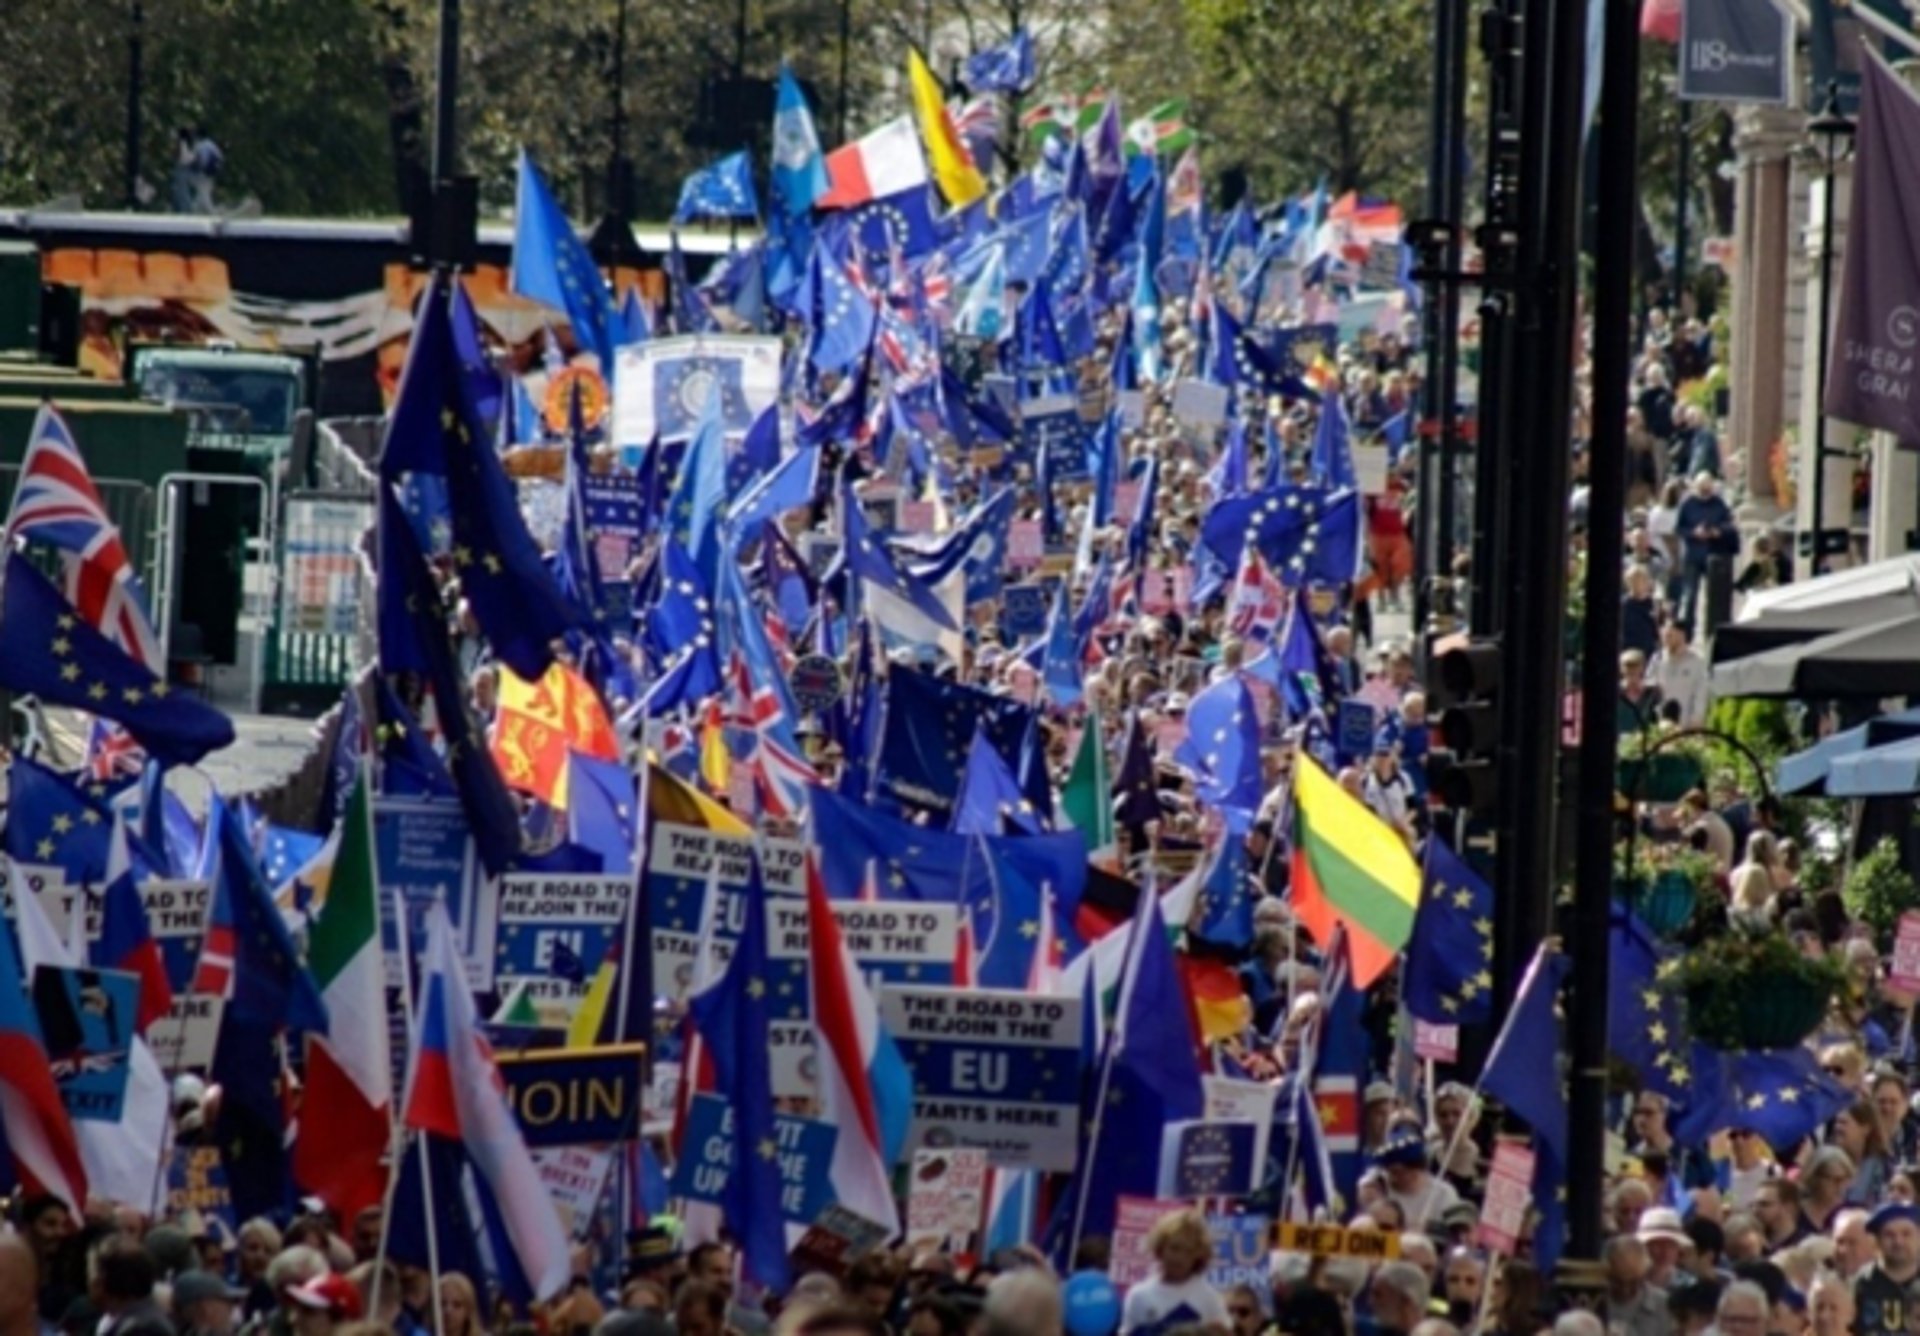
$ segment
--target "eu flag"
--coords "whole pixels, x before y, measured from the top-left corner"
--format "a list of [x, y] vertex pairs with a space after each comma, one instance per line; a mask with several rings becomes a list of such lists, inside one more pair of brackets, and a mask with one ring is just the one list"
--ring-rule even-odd
[[1018, 702], [941, 679], [898, 665], [888, 673], [877, 785], [902, 804], [943, 816], [952, 810], [961, 786], [963, 766], [976, 729], [981, 730], [1011, 768], [1017, 757], [1032, 710]]
[[1019, 94], [1031, 90], [1035, 77], [1035, 54], [1031, 33], [1023, 27], [1015, 30], [1006, 42], [977, 51], [966, 59], [964, 81], [968, 89], [977, 94], [1000, 92]]
[[758, 1283], [776, 1291], [787, 1288], [789, 1277], [781, 1201], [782, 1179], [774, 1118], [768, 1000], [769, 965], [765, 892], [757, 857], [753, 858], [742, 895], [744, 926], [723, 975], [689, 1001], [692, 1018], [714, 1065], [715, 1091], [731, 1106], [735, 1129], [722, 1204], [726, 1226], [741, 1243], [749, 1272]]
[[1251, 536], [1262, 556], [1290, 589], [1311, 582], [1339, 584], [1351, 581], [1358, 569], [1361, 526], [1358, 494], [1348, 490], [1283, 487], [1220, 500], [1213, 505], [1202, 522], [1201, 543], [1209, 560], [1193, 595], [1200, 600], [1238, 569], [1246, 540]]
[[1238, 673], [1209, 686], [1194, 699], [1188, 714], [1189, 731], [1177, 754], [1177, 761], [1196, 775], [1198, 796], [1211, 804], [1248, 811], [1258, 808], [1262, 797], [1260, 726], [1252, 697]]
[[612, 373], [613, 335], [616, 318], [610, 293], [595, 263], [524, 149], [519, 158], [510, 290], [566, 313], [577, 344], [597, 357], [604, 373]]
[[37, 696], [44, 704], [69, 706], [121, 724], [151, 757], [167, 765], [189, 765], [235, 741], [234, 726], [224, 714], [192, 696], [180, 694], [76, 614], [74, 607], [20, 551], [8, 553], [0, 614], [0, 687]]
[[879, 314], [873, 299], [855, 285], [844, 264], [821, 242], [815, 242], [799, 299], [810, 334], [805, 362], [817, 373], [839, 373], [865, 358], [873, 342]]
[[[60, 867], [70, 883], [98, 886], [106, 881], [113, 817], [104, 783], [96, 794], [28, 757], [16, 756], [8, 767], [8, 799], [4, 829], [4, 851], [16, 862]], [[142, 841], [139, 856], [150, 866], [158, 868], [153, 854]]]
[[1560, 987], [1572, 964], [1565, 955], [1542, 948], [1530, 965], [1483, 1071], [1480, 1087], [1524, 1120], [1534, 1133], [1536, 1153], [1534, 1193], [1543, 1213], [1534, 1237], [1535, 1258], [1547, 1267], [1557, 1261], [1564, 1231], [1564, 1208], [1560, 1200], [1567, 1165], [1568, 1109], [1560, 1063], [1560, 1037], [1555, 1008]]
[[1330, 393], [1323, 400], [1310, 456], [1310, 472], [1316, 482], [1333, 489], [1352, 489], [1357, 483], [1345, 410], [1339, 395]]
[[1491, 888], [1444, 842], [1430, 834], [1425, 843], [1421, 900], [1405, 959], [1402, 991], [1405, 1004], [1415, 1017], [1434, 1024], [1478, 1024], [1492, 1018], [1493, 897]]
[[1753, 1131], [1784, 1154], [1853, 1102], [1854, 1095], [1820, 1067], [1815, 1055], [1805, 1047], [1723, 1054], [1696, 1044], [1695, 1082], [1690, 1101], [1674, 1122], [1674, 1134], [1684, 1145], [1703, 1145], [1714, 1132], [1727, 1128]]
[[1609, 1042], [1612, 1053], [1634, 1071], [1643, 1087], [1671, 1099], [1678, 1107], [1692, 1104], [1697, 1085], [1696, 1070], [1705, 1067], [1690, 1050], [1690, 1037], [1680, 996], [1659, 984], [1661, 965], [1672, 954], [1635, 915], [1616, 905], [1610, 923]]
[[759, 220], [759, 209], [749, 153], [742, 149], [705, 167], [685, 178], [671, 222], [676, 226], [689, 221], [708, 219], [735, 220]]
[[994, 749], [983, 730], [976, 729], [968, 754], [964, 782], [953, 814], [952, 831], [969, 835], [999, 835], [1007, 821], [1026, 829], [1034, 829], [1034, 817], [1008, 761]]
[[646, 711], [651, 715], [682, 705], [693, 706], [718, 690], [721, 684], [714, 614], [710, 591], [690, 556], [670, 538], [661, 550], [660, 594], [643, 621], [643, 643], [658, 670], [646, 698]]
[[1252, 945], [1254, 930], [1254, 896], [1244, 829], [1248, 814], [1231, 812], [1228, 817], [1239, 817], [1241, 828], [1228, 827], [1224, 834], [1199, 895], [1194, 918], [1189, 927], [1191, 936], [1211, 944], [1244, 950]]
[[720, 394], [716, 391], [709, 396], [699, 418], [668, 507], [667, 519], [673, 540], [687, 553], [708, 590], [716, 586], [722, 553], [720, 527], [727, 496], [725, 439], [722, 426]]

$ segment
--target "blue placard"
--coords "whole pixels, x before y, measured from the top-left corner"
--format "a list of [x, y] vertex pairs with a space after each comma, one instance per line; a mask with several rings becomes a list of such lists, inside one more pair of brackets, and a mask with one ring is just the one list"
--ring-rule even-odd
[[[774, 1124], [782, 1182], [782, 1215], [789, 1221], [806, 1224], [813, 1223], [833, 1200], [829, 1177], [837, 1131], [831, 1124], [775, 1113]], [[738, 1143], [734, 1133], [732, 1109], [721, 1097], [697, 1094], [690, 1101], [681, 1156], [672, 1179], [671, 1193], [694, 1201], [719, 1202], [730, 1178]]]
[[1375, 728], [1375, 709], [1369, 702], [1349, 698], [1339, 702], [1337, 729], [1337, 748], [1341, 761], [1348, 762], [1364, 760], [1371, 755]]
[[84, 968], [40, 965], [33, 970], [32, 997], [52, 1074], [70, 1119], [118, 1123], [124, 1108], [140, 981], [133, 973]]
[[196, 1212], [203, 1221], [216, 1226], [216, 1231], [228, 1242], [236, 1240], [238, 1223], [234, 1212], [230, 1190], [219, 1148], [214, 1146], [175, 1146], [167, 1166], [167, 1219], [179, 1220], [188, 1212]]
[[589, 1050], [553, 1050], [499, 1056], [498, 1063], [508, 1101], [531, 1148], [615, 1142], [632, 1135], [637, 1127], [644, 1096], [643, 1046], [621, 1045]]
[[[665, 996], [681, 1000], [692, 990], [697, 972], [695, 959], [710, 879], [720, 892], [712, 930], [713, 961], [716, 969], [726, 963], [744, 925], [744, 899], [739, 893], [746, 881], [754, 841], [658, 820], [651, 825], [647, 870], [647, 904], [656, 991]], [[769, 838], [760, 842], [762, 878], [769, 894], [804, 894], [804, 853], [798, 841]], [[775, 992], [774, 1019], [804, 1019], [804, 962], [784, 961], [773, 966], [776, 977], [768, 982]]]
[[1002, 590], [1001, 622], [1003, 631], [1010, 642], [1017, 642], [1043, 633], [1046, 628], [1050, 610], [1051, 595], [1043, 584], [1006, 585]]
[[1022, 424], [1023, 446], [1036, 453], [1043, 448], [1047, 451], [1048, 476], [1052, 482], [1083, 481], [1089, 477], [1088, 453], [1093, 429], [1080, 415], [1077, 406], [1062, 410], [1028, 417]]
[[481, 992], [492, 988], [492, 955], [480, 951], [479, 872], [465, 814], [457, 800], [380, 797], [374, 808], [375, 848], [379, 877], [382, 946], [389, 986], [400, 985], [400, 933], [394, 906], [403, 901], [408, 907], [408, 941], [416, 954], [425, 942], [425, 912], [435, 900], [444, 903], [468, 964], [469, 984]]
[[1239, 1284], [1250, 1286], [1258, 1293], [1266, 1293], [1270, 1281], [1272, 1220], [1268, 1215], [1229, 1215], [1209, 1214], [1206, 1224], [1213, 1241], [1213, 1263], [1207, 1274], [1207, 1283], [1220, 1292]]
[[632, 888], [631, 876], [545, 873], [508, 875], [498, 880], [494, 911], [496, 917], [495, 980], [498, 991], [507, 992], [510, 980], [525, 983], [532, 998], [581, 998], [622, 931]]
[[1169, 1132], [1172, 1142], [1170, 1196], [1182, 1198], [1196, 1198], [1244, 1195], [1251, 1190], [1258, 1128], [1247, 1122], [1192, 1122]]

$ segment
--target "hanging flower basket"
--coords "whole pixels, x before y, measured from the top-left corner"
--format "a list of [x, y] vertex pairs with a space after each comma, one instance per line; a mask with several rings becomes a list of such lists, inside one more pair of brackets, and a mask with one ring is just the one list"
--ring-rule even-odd
[[1615, 874], [1614, 897], [1630, 910], [1651, 933], [1670, 940], [1690, 923], [1702, 898], [1713, 887], [1713, 862], [1685, 846], [1641, 846], [1636, 853], [1631, 871]]
[[1695, 1037], [1712, 1047], [1728, 1051], [1776, 1050], [1796, 1046], [1821, 1025], [1846, 977], [1840, 964], [1828, 956], [1808, 957], [1779, 930], [1738, 926], [1677, 958], [1662, 982], [1686, 1000], [1689, 1027]]
[[1660, 937], [1667, 938], [1680, 931], [1692, 917], [1699, 895], [1695, 880], [1686, 870], [1669, 867], [1656, 874], [1639, 904], [1638, 915], [1650, 930]]
[[1705, 779], [1705, 767], [1697, 757], [1680, 751], [1668, 751], [1645, 757], [1622, 757], [1616, 766], [1616, 789], [1630, 800], [1645, 802], [1666, 803], [1676, 802], [1689, 791], [1702, 785]]

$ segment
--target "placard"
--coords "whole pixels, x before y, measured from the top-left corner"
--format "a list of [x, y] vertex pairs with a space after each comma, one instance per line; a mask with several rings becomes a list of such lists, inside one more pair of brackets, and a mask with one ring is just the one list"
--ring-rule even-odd
[[1281, 1222], [1275, 1228], [1275, 1248], [1280, 1251], [1304, 1253], [1320, 1257], [1341, 1257], [1373, 1262], [1395, 1260], [1401, 1255], [1399, 1234], [1375, 1229], [1350, 1229], [1335, 1225], [1317, 1225]]
[[124, 1109], [140, 986], [139, 976], [129, 972], [41, 964], [32, 969], [31, 1000], [54, 1081], [68, 1117], [76, 1121], [119, 1122]]
[[536, 1002], [555, 999], [572, 1002], [584, 997], [591, 980], [621, 935], [633, 887], [631, 876], [572, 874], [514, 874], [497, 879], [494, 900], [498, 927], [494, 975], [499, 992], [523, 982], [528, 996]]
[[1209, 1213], [1205, 1220], [1213, 1243], [1213, 1262], [1206, 1275], [1208, 1284], [1222, 1292], [1234, 1286], [1246, 1285], [1263, 1294], [1268, 1292], [1271, 1281], [1271, 1251], [1269, 1240], [1272, 1224], [1271, 1217], [1262, 1214], [1232, 1215]]
[[1147, 1280], [1153, 1275], [1156, 1264], [1146, 1241], [1156, 1222], [1168, 1215], [1188, 1208], [1184, 1201], [1121, 1196], [1116, 1199], [1114, 1227], [1111, 1240], [1108, 1274], [1114, 1284], [1123, 1289]]
[[616, 447], [643, 447], [656, 438], [664, 441], [690, 437], [715, 393], [719, 394], [721, 423], [730, 445], [742, 439], [760, 414], [778, 401], [781, 376], [782, 341], [772, 336], [700, 334], [656, 339], [619, 348], [615, 355], [613, 412], [608, 435]]
[[[781, 1207], [785, 1220], [804, 1224], [816, 1221], [833, 1201], [829, 1179], [836, 1131], [832, 1124], [776, 1113], [773, 1120], [776, 1151], [782, 1180]], [[697, 1201], [719, 1203], [728, 1184], [739, 1145], [732, 1109], [721, 1097], [702, 1094], [690, 1100], [682, 1153], [671, 1182], [672, 1194]]]
[[1183, 379], [1175, 385], [1172, 400], [1172, 411], [1176, 420], [1186, 427], [1209, 432], [1219, 427], [1225, 422], [1230, 392], [1228, 387], [1194, 379]]
[[[710, 879], [721, 893], [715, 912], [708, 968], [716, 972], [726, 966], [744, 923], [744, 905], [739, 893], [745, 888], [756, 842], [750, 838], [721, 835], [701, 827], [656, 821], [649, 832], [648, 899], [656, 992], [673, 1000], [684, 1000], [694, 984], [702, 913]], [[770, 895], [804, 895], [804, 851], [799, 841], [769, 838], [759, 841], [762, 882]], [[769, 987], [792, 983], [792, 979], [769, 980]], [[778, 1004], [772, 1012], [777, 1019], [786, 1013]], [[803, 1006], [792, 1017], [804, 1018]]]
[[1920, 911], [1909, 911], [1901, 915], [1898, 921], [1889, 970], [1888, 984], [1892, 987], [1907, 994], [1920, 993]]
[[584, 1240], [592, 1227], [596, 1210], [610, 1179], [615, 1157], [615, 1151], [568, 1146], [534, 1150], [533, 1155], [539, 1175], [552, 1197], [564, 1228], [575, 1240]]
[[844, 689], [842, 676], [837, 662], [829, 656], [821, 654], [805, 654], [796, 659], [790, 672], [789, 687], [797, 707], [808, 714], [820, 714], [832, 708], [840, 699]]
[[[177, 992], [188, 989], [197, 966], [210, 896], [208, 882], [196, 880], [151, 878], [139, 883], [138, 890], [148, 917], [150, 931], [161, 951], [171, 987]], [[84, 896], [86, 940], [97, 941], [101, 932], [103, 900], [99, 892], [68, 882], [60, 866], [0, 860], [0, 896], [11, 914], [11, 879], [16, 868], [35, 892], [54, 932], [64, 941], [71, 939], [71, 915]]]
[[1035, 583], [1005, 585], [1002, 590], [1001, 622], [1003, 633], [1012, 641], [1024, 640], [1039, 635], [1045, 631], [1050, 613], [1050, 595], [1045, 586]]
[[470, 987], [479, 993], [493, 990], [492, 918], [480, 893], [479, 868], [464, 811], [457, 800], [383, 796], [374, 800], [374, 836], [380, 888], [381, 937], [387, 987], [399, 988], [403, 979], [400, 957], [400, 932], [395, 906], [406, 905], [408, 942], [416, 954], [425, 944], [427, 909], [436, 902], [444, 904], [458, 942]]
[[[829, 901], [846, 949], [865, 976], [869, 987], [876, 990], [886, 983], [949, 985], [957, 949], [959, 906], [950, 903], [858, 901]], [[810, 957], [810, 925], [807, 902], [800, 897], [769, 897], [769, 961], [800, 961], [804, 969]]]
[[589, 475], [582, 482], [582, 495], [585, 527], [592, 536], [596, 562], [602, 582], [625, 581], [629, 563], [638, 552], [646, 536], [645, 509], [640, 479], [636, 474]]
[[226, 1240], [237, 1238], [237, 1226], [230, 1189], [218, 1146], [174, 1146], [167, 1166], [167, 1218], [175, 1221], [196, 1214], [204, 1224], [214, 1225]]
[[887, 1241], [891, 1231], [885, 1225], [867, 1219], [833, 1201], [807, 1229], [792, 1250], [791, 1261], [796, 1272], [820, 1271], [843, 1276], [849, 1264]]
[[541, 1147], [606, 1143], [629, 1138], [637, 1125], [645, 1098], [643, 1076], [644, 1045], [622, 1044], [585, 1049], [525, 1051], [495, 1056], [507, 1100], [530, 1147]]
[[1376, 714], [1374, 706], [1367, 701], [1352, 696], [1338, 701], [1337, 724], [1337, 750], [1342, 762], [1366, 761], [1372, 754], [1375, 730]]
[[966, 1252], [970, 1238], [981, 1226], [988, 1158], [984, 1149], [957, 1148], [921, 1149], [913, 1153], [908, 1192], [907, 1244], [911, 1248], [923, 1243]]
[[1532, 1149], [1519, 1141], [1503, 1139], [1496, 1145], [1489, 1171], [1486, 1191], [1475, 1237], [1480, 1245], [1507, 1255], [1513, 1254], [1523, 1233], [1531, 1201], [1536, 1156]]
[[1039, 564], [1045, 558], [1045, 543], [1041, 521], [1034, 519], [1016, 519], [1009, 524], [1005, 558], [1007, 565], [1015, 569], [1030, 568]]
[[1225, 1122], [1185, 1120], [1168, 1124], [1162, 1131], [1158, 1193], [1164, 1198], [1196, 1199], [1247, 1195], [1253, 1189], [1256, 1170], [1263, 1162], [1254, 1158], [1259, 1129], [1251, 1122]]
[[1268, 1156], [1271, 1131], [1278, 1100], [1279, 1085], [1212, 1075], [1202, 1077], [1204, 1100], [1204, 1117], [1207, 1122], [1236, 1123], [1251, 1123], [1258, 1129], [1253, 1154], [1255, 1165], [1265, 1165]]
[[1390, 449], [1384, 441], [1356, 441], [1351, 444], [1351, 457], [1354, 465], [1355, 489], [1365, 496], [1376, 497], [1387, 493], [1390, 468]]
[[908, 1148], [970, 1146], [986, 1150], [994, 1167], [1071, 1170], [1078, 1155], [1081, 998], [1031, 996], [1012, 991], [888, 986], [881, 991], [879, 1003], [883, 1023], [895, 1039], [914, 1077], [914, 1113]]
[[1417, 1057], [1441, 1063], [1451, 1063], [1458, 1060], [1459, 1048], [1459, 1026], [1454, 1024], [1433, 1024], [1415, 1019], [1414, 1024], [1414, 1050]]
[[148, 1030], [146, 1040], [161, 1071], [173, 1073], [206, 1069], [211, 1066], [217, 1042], [225, 998], [203, 994], [175, 993], [168, 1015], [155, 1020]]

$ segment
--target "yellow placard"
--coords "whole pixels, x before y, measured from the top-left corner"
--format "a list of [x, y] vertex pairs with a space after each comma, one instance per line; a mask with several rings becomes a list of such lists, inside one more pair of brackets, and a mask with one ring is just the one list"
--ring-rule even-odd
[[1394, 1260], [1400, 1256], [1400, 1240], [1397, 1234], [1374, 1230], [1351, 1229], [1335, 1225], [1318, 1225], [1281, 1222], [1276, 1225], [1276, 1248], [1281, 1251], [1305, 1253], [1320, 1257], [1341, 1257], [1374, 1262]]

